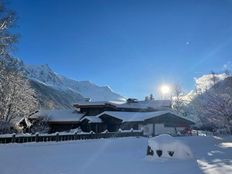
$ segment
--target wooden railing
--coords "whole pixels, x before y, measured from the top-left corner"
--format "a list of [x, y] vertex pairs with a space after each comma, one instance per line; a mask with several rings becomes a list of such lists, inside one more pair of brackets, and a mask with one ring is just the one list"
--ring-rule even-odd
[[95, 139], [106, 138], [125, 137], [134, 137], [143, 136], [143, 132], [139, 131], [135, 131], [131, 130], [133, 131], [119, 132], [114, 132], [96, 133], [92, 132], [88, 133], [71, 133], [63, 134], [65, 133], [47, 134], [37, 134], [39, 133], [32, 135], [20, 135], [14, 134], [6, 136], [0, 136], [0, 144], [15, 143], [19, 143], [38, 142], [54, 142], [67, 141], [78, 140]]

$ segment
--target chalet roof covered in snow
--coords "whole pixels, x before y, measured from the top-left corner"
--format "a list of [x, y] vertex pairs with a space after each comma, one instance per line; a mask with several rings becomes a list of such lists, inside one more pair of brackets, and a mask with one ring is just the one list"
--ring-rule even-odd
[[171, 101], [169, 100], [149, 100], [147, 101], [140, 101], [129, 103], [127, 102], [119, 104], [120, 103], [115, 103], [114, 105], [119, 108], [139, 108], [143, 109], [150, 108], [155, 108], [153, 109], [164, 107], [169, 107], [171, 105]]
[[78, 113], [77, 111], [70, 109], [65, 109], [61, 110], [41, 110], [36, 113], [33, 114], [29, 117], [32, 118], [39, 118], [48, 117], [48, 120], [51, 122], [75, 122], [80, 121], [84, 114]]
[[164, 114], [168, 112], [166, 111], [149, 112], [120, 112], [110, 111], [106, 111], [96, 116], [101, 118], [102, 115], [107, 115], [112, 116], [121, 120], [124, 122], [137, 121], [143, 121], [150, 118], [157, 116], [163, 115]]
[[99, 117], [93, 116], [86, 116], [84, 117], [79, 121], [88, 120], [88, 123], [102, 123], [102, 121]]
[[109, 105], [113, 104], [111, 102], [103, 101], [90, 102], [88, 101], [83, 101], [81, 102], [75, 103], [72, 105], [81, 107], [88, 106], [104, 106], [108, 104]]
[[147, 101], [126, 102], [122, 102], [112, 101], [107, 101], [89, 102], [88, 101], [76, 103], [73, 105], [76, 107], [92, 107], [107, 106], [111, 106], [117, 108], [133, 108], [144, 109], [151, 108], [156, 109], [164, 107], [170, 107], [171, 105], [171, 101], [169, 100], [149, 100]]
[[152, 118], [161, 116], [167, 114], [171, 114], [177, 117], [188, 121], [193, 123], [194, 122], [186, 118], [184, 118], [175, 113], [171, 111], [167, 110], [168, 111], [164, 111], [148, 112], [120, 112], [110, 111], [106, 111], [98, 115], [97, 117], [101, 118], [104, 115], [108, 115], [119, 119], [123, 121], [122, 122], [138, 122], [142, 121], [141, 122]]

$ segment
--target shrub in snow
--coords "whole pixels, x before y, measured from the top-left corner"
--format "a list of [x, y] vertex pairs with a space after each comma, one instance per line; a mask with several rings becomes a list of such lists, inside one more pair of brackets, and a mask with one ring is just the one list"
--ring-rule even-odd
[[81, 131], [81, 129], [80, 128], [74, 128], [76, 129], [71, 129], [70, 128], [69, 133], [80, 133]]
[[95, 134], [95, 132], [91, 130], [89, 133], [91, 134]]
[[109, 132], [106, 128], [106, 130], [101, 133], [108, 133]]
[[189, 147], [180, 141], [176, 140], [175, 138], [171, 136], [166, 134], [163, 134], [156, 137], [152, 138], [151, 137], [148, 141], [147, 155], [156, 158], [162, 157], [163, 158], [168, 158], [185, 159], [193, 158], [192, 153]]

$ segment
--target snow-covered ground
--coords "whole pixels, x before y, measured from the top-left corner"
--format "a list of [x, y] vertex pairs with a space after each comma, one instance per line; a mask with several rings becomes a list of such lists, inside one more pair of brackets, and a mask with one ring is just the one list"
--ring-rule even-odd
[[232, 137], [218, 138], [220, 137], [196, 137], [179, 137], [178, 140], [182, 141], [191, 148], [193, 155], [193, 159], [184, 160], [172, 159], [152, 159], [146, 158], [147, 138], [123, 138], [107, 139], [89, 140], [55, 143], [56, 142], [46, 143], [11, 144], [4, 145], [0, 145], [0, 173], [3, 174], [94, 174], [152, 174], [156, 173], [161, 174], [198, 174], [202, 173], [223, 174], [228, 174], [232, 173]]

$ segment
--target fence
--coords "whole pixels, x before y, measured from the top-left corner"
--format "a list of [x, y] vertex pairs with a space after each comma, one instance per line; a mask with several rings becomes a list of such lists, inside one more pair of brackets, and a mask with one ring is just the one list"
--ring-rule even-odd
[[212, 136], [215, 134], [213, 132], [200, 130], [192, 130], [191, 134], [195, 136]]
[[54, 141], [58, 142], [63, 141], [80, 140], [93, 139], [107, 138], [122, 137], [135, 137], [142, 136], [143, 134], [143, 132], [139, 131], [129, 131], [127, 132], [116, 132], [96, 133], [92, 133], [94, 132], [88, 133], [77, 133], [69, 134], [71, 133], [63, 134], [64, 133], [60, 134], [59, 133], [53, 134], [43, 134], [25, 135], [21, 135], [13, 134], [9, 136], [0, 137], [0, 144], [15, 143], [19, 143], [38, 142], [50, 142]]

